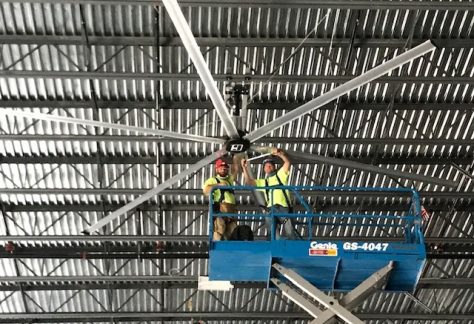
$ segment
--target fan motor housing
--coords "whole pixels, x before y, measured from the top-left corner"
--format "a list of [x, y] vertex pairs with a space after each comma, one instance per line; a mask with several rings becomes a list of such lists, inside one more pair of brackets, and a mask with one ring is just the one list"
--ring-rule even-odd
[[250, 141], [246, 139], [242, 138], [238, 138], [234, 139], [231, 139], [226, 142], [225, 147], [227, 151], [234, 154], [241, 153], [247, 151], [250, 147]]

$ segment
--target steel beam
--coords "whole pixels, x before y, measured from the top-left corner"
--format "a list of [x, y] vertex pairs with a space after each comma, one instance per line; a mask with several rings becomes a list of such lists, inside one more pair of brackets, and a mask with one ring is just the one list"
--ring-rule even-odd
[[[10, 277], [0, 277], [0, 284], [16, 283], [39, 284], [51, 284], [61, 282], [91, 282], [106, 283], [110, 282], [139, 283], [170, 282], [189, 282], [197, 284], [198, 280], [198, 276], [145, 276], [141, 275], [119, 276], [112, 276], [107, 276], [32, 276]], [[146, 286], [142, 287], [146, 289]]]
[[[222, 312], [116, 312], [112, 313], [104, 312], [68, 312], [46, 313], [4, 313], [0, 314], [0, 323], [21, 323], [34, 321], [36, 323], [67, 323], [71, 322], [75, 323], [80, 322], [106, 322], [112, 319], [117, 322], [146, 321], [172, 321], [195, 320], [195, 319], [216, 321], [217, 320], [247, 320], [251, 319], [256, 320], [308, 320], [312, 318], [305, 312], [236, 312], [224, 311]], [[473, 313], [443, 313], [437, 314], [421, 313], [384, 313], [354, 313], [360, 318], [364, 320], [427, 320], [436, 322], [438, 321], [461, 320], [472, 320]]]
[[441, 313], [437, 314], [423, 313], [398, 313], [383, 313], [375, 314], [369, 313], [357, 314], [361, 318], [365, 320], [395, 320], [393, 321], [400, 320], [425, 320], [437, 323], [441, 321], [472, 320], [474, 313], [470, 312], [462, 314], [450, 313]]
[[[198, 243], [206, 246], [209, 239], [207, 235], [130, 235], [94, 235], [90, 236], [80, 235], [48, 235], [36, 236], [14, 235], [8, 235], [6, 236], [0, 236], [0, 242], [4, 243], [10, 241], [23, 243], [46, 242], [74, 242], [77, 244], [87, 242], [125, 242], [129, 243], [140, 242], [177, 242]], [[468, 245], [472, 247], [474, 242], [471, 238], [453, 237], [425, 237], [425, 243], [429, 245], [433, 244], [438, 245], [454, 245], [455, 247]], [[378, 242], [383, 238], [371, 236], [370, 237], [354, 236], [337, 236], [338, 240], [344, 241], [357, 242], [363, 241], [372, 242]], [[399, 238], [384, 237], [383, 240], [387, 242], [399, 242]], [[327, 240], [328, 236], [316, 236], [312, 238], [317, 241], [322, 240]]]
[[[131, 289], [135, 290], [162, 289], [170, 290], [175, 289], [198, 289], [198, 281], [188, 282], [184, 280], [175, 282], [161, 281], [131, 282], [110, 281], [103, 283], [91, 280], [89, 281], [69, 281], [52, 283], [54, 282], [28, 284], [24, 283], [21, 284], [24, 291], [46, 291], [69, 290], [101, 290], [114, 289], [116, 290]], [[235, 289], [266, 289], [266, 283], [238, 283], [234, 282], [233, 285]], [[15, 283], [0, 284], [0, 291], [19, 291], [20, 287]]]
[[[38, 248], [20, 248], [11, 253], [0, 250], [0, 258], [7, 259], [101, 259], [105, 260], [110, 259], [154, 259], [158, 260], [169, 259], [208, 259], [209, 257], [208, 253], [188, 253], [184, 252], [174, 253], [148, 252], [139, 252], [138, 249], [134, 252], [115, 252], [111, 253], [107, 252], [91, 252], [75, 251], [74, 249], [59, 251], [47, 251], [47, 249], [42, 247]], [[427, 253], [427, 259], [448, 259], [452, 260], [457, 259], [474, 259], [474, 253]]]
[[418, 283], [417, 288], [426, 289], [474, 289], [474, 278], [451, 278], [447, 279], [433, 278], [421, 278]]
[[139, 242], [182, 242], [206, 244], [210, 238], [206, 235], [127, 235], [58, 235], [20, 236], [13, 236], [10, 235], [6, 236], [0, 236], [0, 242], [10, 241], [15, 242], [68, 242], [72, 241], [77, 243], [88, 242], [126, 242], [130, 243]]
[[[108, 253], [107, 252], [97, 253], [75, 252], [71, 251], [56, 252], [54, 251], [49, 254], [42, 250], [45, 248], [18, 248], [18, 250], [13, 253], [4, 252], [0, 250], [0, 259], [89, 259], [112, 260], [117, 260], [121, 259], [128, 260], [137, 259], [141, 260], [146, 259], [161, 260], [170, 259], [174, 260], [179, 259], [208, 259], [209, 257], [208, 253], [153, 253], [155, 252], [143, 253], [138, 251], [126, 253], [122, 252]], [[474, 253], [427, 253], [427, 259], [446, 260], [459, 260], [474, 259]]]
[[[18, 204], [4, 203], [5, 211], [10, 212], [78, 212], [94, 212], [103, 211], [103, 204], [93, 203], [85, 203], [79, 204], [75, 203], [59, 204], [52, 203], [44, 204], [46, 203]], [[323, 212], [361, 211], [378, 212], [393, 212], [397, 211], [402, 212], [407, 210], [405, 208], [394, 206], [388, 204], [370, 205], [363, 203], [359, 204], [343, 205], [332, 203], [333, 204], [318, 207], [318, 211]], [[209, 211], [209, 206], [207, 203], [197, 204], [172, 204], [162, 203], [158, 205], [154, 203], [143, 203], [140, 208], [143, 211], [173, 211], [177, 212], [182, 211]], [[423, 206], [429, 210], [437, 212], [448, 212], [452, 210], [460, 212], [470, 212], [474, 211], [474, 202], [467, 202], [463, 204], [456, 204], [453, 208], [444, 203], [438, 205], [428, 203]], [[248, 211], [246, 212], [260, 211], [259, 207], [253, 206], [244, 206], [236, 208], [240, 211]], [[116, 210], [125, 204], [107, 203], [105, 206], [106, 210]], [[296, 210], [299, 211], [298, 207]]]
[[[102, 164], [156, 164], [157, 159], [155, 155], [142, 156], [100, 155], [57, 155], [53, 156], [45, 155], [37, 155], [31, 156], [30, 155], [0, 155], [0, 164], [96, 164], [99, 157]], [[383, 153], [379, 153], [375, 156], [371, 154], [367, 156], [355, 158], [345, 154], [333, 154], [329, 152], [328, 156], [366, 164], [383, 165], [389, 164], [402, 165], [410, 164], [417, 165], [444, 165], [452, 162], [461, 165], [470, 165], [474, 158], [474, 154], [472, 152], [465, 152], [462, 155], [457, 153], [428, 156], [421, 154], [401, 154], [393, 156], [388, 156]], [[204, 157], [202, 155], [194, 156], [172, 157], [173, 156], [160, 155], [160, 164], [195, 164]], [[293, 164], [315, 164], [313, 161], [299, 156], [292, 160]]]
[[[181, 0], [180, 4], [186, 7], [201, 6], [209, 7], [252, 8], [256, 8], [260, 7], [267, 8], [302, 8], [325, 9], [333, 8], [346, 9], [356, 9], [361, 10], [365, 9], [376, 10], [440, 10], [474, 10], [471, 2], [455, 2], [453, 3], [446, 1], [433, 2], [429, 1], [416, 1], [416, 2], [405, 0], [393, 2], [387, 1], [374, 2], [369, 0], [341, 1], [339, 0], [325, 0], [316, 2], [309, 0], [297, 0], [290, 2], [279, 0], [243, 0], [239, 1], [235, 0]], [[62, 4], [67, 3], [79, 4], [110, 5], [152, 5], [150, 6], [162, 5], [162, 1], [148, 0], [138, 0], [131, 2], [127, 0], [25, 0], [25, 2], [36, 3], [58, 3]]]
[[[36, 100], [10, 99], [0, 101], [0, 108], [58, 108], [65, 109], [88, 108], [96, 107], [94, 101], [88, 100]], [[464, 111], [466, 110], [474, 112], [474, 104], [470, 103], [394, 103], [392, 110], [413, 110], [417, 111], [432, 110], [450, 111], [459, 110]], [[156, 105], [155, 100], [138, 101], [132, 100], [128, 101], [122, 100], [97, 100], [97, 105], [98, 109], [155, 109]], [[197, 110], [199, 109], [212, 110], [215, 109], [210, 101], [174, 101], [160, 100], [160, 109], [184, 109]], [[308, 101], [294, 102], [275, 102], [267, 101], [265, 102], [253, 102], [248, 104], [247, 108], [251, 110], [291, 110], [295, 109]], [[386, 111], [388, 103], [363, 103], [341, 102], [338, 110], [354, 110], [359, 111], [361, 110]], [[317, 110], [330, 110], [334, 109], [334, 105], [330, 102]]]
[[[320, 144], [335, 145], [397, 145], [435, 146], [433, 145], [455, 147], [468, 146], [472, 146], [472, 140], [468, 139], [431, 139], [423, 138], [419, 139], [389, 138], [372, 139], [370, 138], [361, 139], [342, 137], [343, 138], [314, 137], [310, 138], [286, 137], [265, 137], [256, 142], [260, 145], [285, 143], [290, 144], [322, 145]], [[183, 140], [151, 136], [131, 135], [44, 135], [30, 134], [22, 135], [0, 134], [0, 140], [7, 141], [34, 141], [73, 142], [71, 141], [84, 142], [124, 142], [128, 141], [135, 142], [146, 142], [155, 143], [159, 142], [164, 143], [183, 142]]]
[[[247, 38], [231, 37], [195, 37], [197, 44], [202, 47], [315, 47], [326, 47], [330, 46], [333, 48], [341, 47], [346, 48], [351, 45], [351, 38], [307, 38], [305, 39], [296, 37], [280, 38], [271, 38], [251, 37]], [[6, 35], [0, 35], [0, 44], [32, 45], [36, 44], [49, 45], [72, 45], [83, 46], [83, 40], [81, 35]], [[90, 46], [156, 46], [156, 37], [150, 36], [88, 36], [88, 42]], [[389, 48], [405, 48], [407, 40], [405, 39], [368, 38], [360, 39], [355, 38], [353, 43], [353, 47], [358, 48], [376, 48], [380, 47]], [[469, 38], [465, 39], [451, 39], [432, 39], [439, 47], [450, 48], [470, 48], [474, 47], [474, 39]], [[184, 45], [179, 37], [171, 36], [161, 36], [159, 40], [159, 46], [166, 47], [180, 47]], [[416, 46], [427, 40], [425, 39], [413, 39], [412, 46]]]
[[[79, 108], [91, 108], [95, 107], [95, 102], [92, 100], [30, 100], [13, 99], [9, 100], [0, 100], [0, 107], [5, 108], [24, 108], [28, 107], [49, 108], [74, 109]], [[146, 100], [142, 101], [132, 100], [127, 101], [123, 100], [97, 100], [97, 105], [98, 109], [156, 109], [156, 100]], [[212, 110], [214, 107], [210, 101], [172, 101], [160, 100], [160, 109], [189, 109], [193, 110], [202, 109]], [[266, 107], [266, 104], [261, 106]]]
[[124, 321], [130, 322], [133, 321], [150, 321], [192, 320], [196, 319], [205, 320], [248, 320], [249, 318], [257, 320], [260, 319], [285, 320], [296, 319], [308, 319], [308, 315], [304, 313], [290, 312], [273, 312], [269, 313], [261, 312], [256, 312], [250, 313], [245, 311], [237, 312], [232, 312], [226, 311], [224, 312], [131, 312], [113, 312], [115, 313], [99, 312], [92, 313], [88, 312], [79, 312], [69, 313], [65, 312], [47, 313], [4, 313], [0, 314], [0, 323], [20, 323], [33, 321], [36, 323], [54, 323], [77, 322], [102, 322], [112, 320], [117, 322]]
[[124, 245], [96, 244], [83, 244], [79, 245], [75, 244], [66, 244], [63, 246], [26, 246], [23, 244], [14, 244], [14, 250], [9, 252], [0, 248], [0, 258], [8, 258], [17, 259], [28, 258], [81, 259], [204, 259], [208, 258], [208, 244], [192, 245], [173, 244], [169, 242], [165, 244], [160, 240], [160, 249], [154, 244], [141, 243]]
[[[198, 245], [180, 245], [166, 244], [160, 251], [153, 245], [148, 244], [140, 245], [142, 241], [149, 242], [144, 239], [134, 239], [138, 244], [130, 244], [126, 246], [108, 246], [107, 249], [102, 245], [93, 244], [79, 245], [71, 239], [77, 239], [77, 242], [98, 242], [92, 237], [84, 237], [75, 236], [65, 237], [13, 236], [12, 235], [0, 237], [0, 242], [12, 242], [14, 247], [13, 251], [0, 250], [0, 259], [131, 259], [205, 259], [209, 258], [208, 251], [207, 236], [198, 237], [196, 241], [202, 243]], [[448, 237], [444, 243], [442, 237], [435, 242], [440, 242], [436, 250], [432, 244], [428, 243], [427, 250], [427, 259], [474, 259], [474, 246], [470, 243], [461, 243], [451, 246]], [[401, 238], [371, 237], [363, 237], [361, 238], [345, 238], [349, 241], [370, 241], [399, 242]], [[30, 245], [35, 242], [62, 242], [66, 241], [65, 246], [54, 246]], [[327, 236], [312, 239], [327, 240], [335, 239], [334, 237]], [[109, 240], [116, 242], [125, 240], [121, 238]], [[426, 282], [427, 287], [433, 286], [433, 282]], [[157, 236], [156, 242], [166, 242], [162, 240]], [[427, 238], [427, 242], [434, 242], [435, 240]], [[183, 236], [181, 241], [190, 238]], [[178, 242], [178, 238], [171, 242]]]
[[[73, 188], [69, 189], [59, 188], [38, 189], [26, 188], [0, 188], [0, 194], [13, 195], [100, 195], [139, 195], [144, 193], [152, 188], [135, 189], [127, 188], [110, 188], [106, 189], [90, 188]], [[374, 192], [328, 192], [315, 190], [313, 191], [305, 191], [303, 195], [306, 197], [318, 196], [321, 200], [325, 197], [332, 197], [357, 198], [359, 199], [370, 198], [374, 196]], [[427, 191], [419, 193], [421, 198], [446, 200], [459, 199], [474, 199], [474, 194], [470, 192], [448, 192]], [[203, 197], [202, 189], [182, 189], [166, 189], [159, 194], [161, 195], [182, 196], [182, 195]], [[377, 197], [402, 197], [404, 196], [393, 192], [377, 192]], [[235, 190], [236, 197], [247, 197], [251, 196], [250, 191]]]
[[[186, 253], [190, 255], [194, 253], [208, 253], [208, 242], [204, 241], [200, 242], [194, 241], [189, 244], [182, 239], [178, 240], [179, 236], [175, 236], [177, 240], [171, 241], [161, 240], [158, 236], [157, 240], [151, 243], [147, 242], [137, 241], [135, 243], [127, 242], [130, 244], [110, 244], [110, 241], [99, 243], [91, 240], [88, 244], [78, 244], [78, 242], [68, 242], [58, 246], [52, 245], [38, 245], [26, 244], [22, 241], [13, 245], [14, 250], [9, 252], [5, 251], [0, 251], [0, 253], [17, 254], [25, 253], [32, 254], [36, 252], [44, 255], [61, 253], [68, 254], [74, 254], [83, 253], [88, 254], [97, 253], [101, 253], [105, 251], [112, 253], [155, 253], [159, 254], [180, 253]], [[4, 237], [0, 235], [0, 241], [4, 241]]]
[[442, 259], [447, 260], [466, 259], [474, 259], [474, 253], [447, 253], [441, 252], [443, 253], [439, 253], [435, 252], [437, 253], [428, 253], [427, 255], [427, 259]]
[[453, 145], [466, 146], [471, 146], [474, 140], [470, 139], [422, 139], [412, 138], [414, 139], [398, 138], [364, 138], [360, 139], [343, 137], [344, 138], [327, 138], [329, 137], [322, 138], [318, 137], [310, 138], [302, 138], [294, 137], [290, 138], [286, 137], [263, 137], [256, 143], [275, 144], [285, 143], [290, 144], [305, 144], [309, 145], [311, 144], [316, 145], [321, 144], [336, 145], [334, 144], [343, 145], [413, 145], [417, 146], [424, 145], [444, 145], [449, 146]]
[[[195, 241], [185, 242], [190, 244], [174, 244], [178, 242], [183, 242], [190, 237], [184, 236], [179, 240], [179, 236], [175, 236], [173, 241], [157, 236], [155, 241], [151, 241], [136, 239], [126, 245], [113, 245], [104, 240], [99, 244], [94, 237], [74, 236], [57, 237], [25, 236], [0, 236], [0, 242], [8, 242], [13, 244], [13, 251], [0, 250], [0, 258], [35, 258], [92, 259], [188, 259], [194, 258], [199, 259], [208, 258], [208, 236], [197, 237]], [[462, 243], [460, 239], [456, 244], [444, 242], [441, 237], [441, 243], [429, 244], [433, 241], [427, 238], [427, 259], [465, 259], [474, 258], [474, 243]], [[402, 238], [378, 236], [380, 237], [358, 237], [358, 241], [401, 242]], [[56, 242], [63, 242], [62, 246], [43, 246], [44, 243]], [[312, 239], [320, 239], [324, 241], [337, 239], [335, 237], [327, 236]], [[121, 238], [110, 241], [119, 242], [124, 242], [124, 236]], [[155, 242], [160, 242], [159, 250]], [[357, 238], [351, 238], [347, 241], [353, 241]], [[336, 237], [339, 241], [344, 239], [340, 237]], [[263, 239], [257, 236], [257, 240]], [[79, 239], [73, 242], [75, 238]]]
[[[154, 72], [103, 72], [81, 71], [63, 71], [43, 70], [39, 71], [13, 70], [2, 70], [0, 76], [0, 78], [11, 79], [22, 79], [26, 78], [45, 79], [112, 80], [129, 80], [170, 81], [200, 81], [199, 75], [195, 74], [165, 73], [158, 74]], [[266, 82], [271, 79], [273, 83], [305, 83], [314, 84], [345, 83], [354, 79], [354, 77], [349, 75], [328, 76], [320, 75], [314, 76], [308, 75], [233, 75], [233, 81], [238, 82], [246, 82], [249, 76], [253, 82]], [[393, 75], [380, 77], [370, 82], [377, 83], [401, 84], [405, 83], [428, 84], [441, 84], [470, 85], [474, 84], [473, 78], [469, 76], [456, 76], [446, 77], [424, 76], [397, 76]], [[215, 81], [224, 81], [228, 79], [228, 74], [215, 74], [212, 76]]]
[[[198, 279], [193, 276], [133, 276], [129, 277], [125, 276], [64, 276], [24, 276], [20, 277], [0, 277], [0, 291], [20, 291], [20, 283], [24, 291], [68, 290], [110, 289], [109, 287], [113, 289], [150, 289], [154, 288], [177, 289], [183, 288], [190, 289], [196, 289], [198, 286]], [[474, 283], [472, 278], [439, 279], [440, 278], [420, 278], [418, 285], [418, 289], [474, 289]], [[241, 289], [259, 289], [266, 288], [266, 283], [249, 282], [245, 283], [234, 282], [234, 288]]]
[[[177, 289], [181, 288], [192, 289], [198, 288], [198, 280], [197, 276], [175, 276], [162, 275], [158, 276], [101, 276], [97, 277], [87, 276], [62, 276], [52, 277], [48, 276], [38, 277], [6, 277], [0, 278], [0, 291], [18, 291], [20, 282], [25, 288], [25, 290], [33, 291], [38, 290], [59, 290], [59, 288], [72, 289], [82, 290], [91, 289], [108, 289], [109, 287], [115, 289], [150, 289], [154, 288]], [[264, 283], [249, 282], [245, 283], [234, 282], [233, 284], [236, 289], [259, 289], [267, 287]]]
[[0, 259], [61, 259], [104, 260], [117, 260], [121, 259], [125, 260], [136, 259], [142, 260], [146, 259], [161, 260], [170, 259], [174, 260], [181, 259], [208, 259], [209, 257], [208, 253], [145, 253], [137, 252], [139, 251], [128, 253], [110, 253], [106, 252], [98, 253], [74, 252], [70, 251], [58, 252], [53, 252], [49, 254], [45, 253], [41, 248], [32, 249], [34, 248], [25, 249], [19, 248], [14, 253], [10, 253], [0, 250]]

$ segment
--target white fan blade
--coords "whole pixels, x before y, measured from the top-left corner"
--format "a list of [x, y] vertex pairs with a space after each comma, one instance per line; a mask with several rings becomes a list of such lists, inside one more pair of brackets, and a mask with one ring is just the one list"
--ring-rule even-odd
[[120, 130], [133, 131], [138, 133], [155, 135], [187, 141], [205, 142], [207, 143], [224, 144], [225, 140], [221, 139], [181, 133], [163, 130], [151, 129], [140, 127], [110, 123], [98, 121], [88, 120], [63, 116], [39, 113], [29, 112], [11, 109], [0, 109], [0, 115], [15, 116], [23, 117], [41, 120], [59, 122], [80, 125], [86, 126], [101, 127]]
[[115, 211], [100, 220], [89, 228], [83, 232], [87, 234], [95, 231], [101, 228], [107, 224], [111, 221], [117, 218], [131, 210], [137, 206], [155, 196], [164, 190], [180, 180], [186, 177], [191, 175], [195, 172], [199, 170], [218, 158], [223, 156], [226, 152], [225, 149], [222, 149], [208, 156], [196, 163], [192, 165], [186, 170], [177, 174], [169, 179], [160, 184], [156, 187], [150, 190], [141, 196]]
[[448, 180], [407, 172], [391, 169], [383, 168], [375, 165], [371, 165], [343, 159], [312, 154], [304, 152], [298, 152], [289, 150], [285, 150], [289, 157], [293, 157], [301, 160], [305, 160], [329, 165], [333, 165], [366, 171], [386, 175], [398, 179], [398, 178], [407, 179], [449, 187], [454, 187], [458, 185], [455, 181]]
[[420, 56], [432, 51], [436, 48], [430, 41], [426, 41], [418, 46], [382, 64], [353, 79], [314, 99], [292, 111], [276, 119], [245, 136], [250, 142], [254, 142], [267, 134], [280, 127], [318, 108], [343, 95], [352, 91], [402, 65]]
[[222, 122], [227, 135], [232, 138], [238, 138], [240, 137], [231, 116], [210, 72], [194, 37], [176, 0], [163, 0], [163, 3], [187, 51], [189, 56], [193, 62], [196, 69], [205, 87]]

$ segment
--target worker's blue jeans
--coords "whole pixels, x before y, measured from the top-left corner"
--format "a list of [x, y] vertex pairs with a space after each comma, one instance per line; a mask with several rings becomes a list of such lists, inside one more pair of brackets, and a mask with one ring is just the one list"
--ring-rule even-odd
[[[281, 239], [280, 232], [280, 227], [278, 223], [283, 224], [282, 236], [289, 239], [293, 240], [296, 238], [294, 228], [292, 223], [291, 218], [278, 218], [279, 221], [275, 220], [275, 224], [278, 225], [275, 232], [275, 239]], [[269, 208], [270, 212], [277, 213], [289, 213], [289, 207], [284, 207], [280, 205], [275, 205]], [[270, 217], [266, 217], [265, 220], [266, 226], [268, 233], [268, 237], [272, 236], [271, 235], [272, 223]]]

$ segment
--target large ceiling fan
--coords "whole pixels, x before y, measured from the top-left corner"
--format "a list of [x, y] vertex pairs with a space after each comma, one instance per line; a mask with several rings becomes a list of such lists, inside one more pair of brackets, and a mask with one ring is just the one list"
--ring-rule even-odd
[[[406, 63], [435, 49], [434, 45], [428, 41], [400, 55], [393, 58], [357, 77], [310, 101], [265, 125], [246, 134], [237, 128], [196, 42], [194, 37], [176, 0], [163, 0], [164, 5], [205, 87], [220, 119], [229, 140], [217, 138], [186, 134], [169, 131], [143, 128], [96, 121], [12, 110], [2, 110], [0, 113], [17, 116], [52, 121], [132, 131], [188, 141], [193, 141], [220, 144], [222, 148], [201, 160], [184, 171], [168, 179], [146, 193], [103, 218], [88, 228], [85, 233], [95, 232], [113, 220], [124, 214], [181, 180], [189, 176], [227, 153], [237, 154], [250, 149], [262, 153], [262, 147], [251, 145], [276, 129], [304, 115], [373, 80]], [[442, 186], [456, 186], [455, 182], [447, 180], [365, 164], [347, 160], [287, 150], [290, 156], [301, 158], [318, 163], [328, 164], [382, 174], [395, 178], [408, 179], [436, 184]]]

